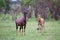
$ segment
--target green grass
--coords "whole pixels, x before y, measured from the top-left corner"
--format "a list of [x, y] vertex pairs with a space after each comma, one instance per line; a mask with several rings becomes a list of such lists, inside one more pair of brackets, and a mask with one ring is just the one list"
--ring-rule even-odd
[[45, 27], [43, 28], [45, 28], [41, 34], [40, 32], [36, 30], [38, 26], [37, 23], [37, 22], [34, 18], [34, 22], [32, 18], [32, 20], [30, 19], [27, 23], [26, 31], [24, 37], [21, 32], [16, 33], [15, 23], [11, 21], [6, 22], [4, 21], [0, 21], [0, 40], [60, 40], [60, 21], [46, 21], [45, 23]]
[[[37, 29], [38, 25], [37, 24], [37, 19], [34, 18], [34, 17], [28, 20], [27, 23], [25, 35], [23, 36], [21, 32], [16, 33], [16, 29], [15, 22], [12, 21], [12, 19], [11, 15], [7, 14], [6, 15], [6, 16], [2, 14], [0, 16], [0, 40], [60, 40], [60, 21], [58, 20], [59, 21], [52, 20], [54, 19], [50, 20], [45, 20], [45, 25], [44, 30], [40, 33]], [[6, 19], [7, 20], [3, 20], [4, 16]], [[20, 15], [16, 16], [18, 17], [22, 16]]]

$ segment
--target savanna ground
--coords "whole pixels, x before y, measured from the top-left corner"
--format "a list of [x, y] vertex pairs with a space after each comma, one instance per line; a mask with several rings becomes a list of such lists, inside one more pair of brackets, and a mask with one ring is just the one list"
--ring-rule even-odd
[[[15, 27], [15, 22], [10, 20], [10, 19], [9, 20], [2, 20], [2, 18], [1, 17], [4, 17], [0, 15], [0, 40], [60, 40], [60, 21], [58, 20], [58, 21], [56, 21], [52, 19], [52, 20], [45, 20], [45, 27], [44, 27], [44, 30], [41, 33], [37, 30], [38, 25], [37, 25], [37, 19], [36, 18], [32, 18], [27, 21], [26, 31], [24, 37], [21, 32], [16, 33], [16, 27]], [[9, 16], [9, 15], [8, 16]], [[6, 17], [6, 16], [5, 16]], [[8, 18], [9, 18], [9, 17]]]

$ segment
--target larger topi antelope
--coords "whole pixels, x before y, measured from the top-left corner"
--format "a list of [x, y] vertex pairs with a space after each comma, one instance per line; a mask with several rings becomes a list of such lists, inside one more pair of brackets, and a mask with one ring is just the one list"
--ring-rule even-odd
[[38, 26], [37, 30], [42, 30], [44, 26], [44, 18], [41, 17], [39, 13], [38, 18]]
[[25, 11], [22, 13], [24, 14], [23, 17], [19, 18], [16, 19], [16, 32], [18, 28], [19, 25], [20, 27], [20, 32], [22, 28], [22, 32], [25, 32], [26, 26], [26, 18], [27, 12]]

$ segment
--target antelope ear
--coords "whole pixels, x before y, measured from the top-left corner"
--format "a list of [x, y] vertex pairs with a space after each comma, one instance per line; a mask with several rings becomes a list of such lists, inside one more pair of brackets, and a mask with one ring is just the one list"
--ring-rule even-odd
[[23, 11], [25, 12], [23, 13], [28, 14], [28, 11], [26, 10]]

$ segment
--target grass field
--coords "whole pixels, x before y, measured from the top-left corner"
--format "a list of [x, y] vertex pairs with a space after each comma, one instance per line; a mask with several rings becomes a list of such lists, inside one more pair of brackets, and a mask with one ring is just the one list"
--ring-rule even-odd
[[[36, 20], [34, 18], [29, 20], [29, 21], [27, 21], [27, 27], [26, 27], [26, 31], [24, 37], [21, 32], [18, 32], [16, 36], [16, 27], [15, 27], [15, 22], [12, 21], [0, 21], [0, 40], [60, 40], [60, 21], [54, 21], [54, 20], [50, 20], [45, 22], [45, 27], [44, 28], [46, 28], [41, 33], [39, 31], [37, 31], [37, 27], [39, 26], [37, 25], [37, 20]], [[33, 19], [34, 19], [34, 20]]]

